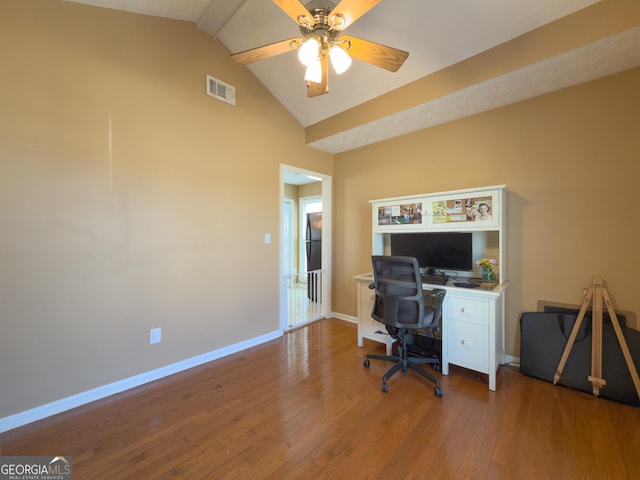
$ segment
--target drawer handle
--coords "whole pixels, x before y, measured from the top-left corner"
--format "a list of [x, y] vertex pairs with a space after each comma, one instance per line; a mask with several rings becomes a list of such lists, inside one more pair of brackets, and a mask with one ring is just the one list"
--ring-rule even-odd
[[461, 339], [460, 342], [461, 346], [462, 344], [463, 346], [468, 344], [467, 340], [463, 339]]

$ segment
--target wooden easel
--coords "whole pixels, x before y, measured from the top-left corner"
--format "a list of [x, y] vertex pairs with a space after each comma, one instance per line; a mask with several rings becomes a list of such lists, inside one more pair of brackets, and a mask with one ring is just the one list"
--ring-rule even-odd
[[615, 311], [612, 306], [607, 290], [603, 286], [602, 278], [595, 276], [592, 286], [588, 288], [579, 313], [568, 340], [554, 376], [553, 385], [557, 384], [560, 378], [588, 307], [593, 299], [592, 314], [592, 341], [591, 374], [588, 378], [593, 387], [593, 394], [598, 397], [600, 389], [606, 385], [606, 381], [602, 377], [602, 326], [603, 300], [607, 308], [611, 321], [630, 373], [639, 399], [640, 399], [640, 380], [628, 347], [619, 324]]

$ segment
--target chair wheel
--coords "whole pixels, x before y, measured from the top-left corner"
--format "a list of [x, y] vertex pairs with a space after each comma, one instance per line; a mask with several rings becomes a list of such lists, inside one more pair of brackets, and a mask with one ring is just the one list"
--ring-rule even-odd
[[434, 365], [433, 363], [433, 368], [437, 373], [441, 372], [441, 365], [440, 363], [436, 363]]
[[369, 359], [365, 359], [363, 363], [363, 364], [365, 368], [369, 368], [370, 366], [370, 361]]
[[385, 393], [389, 392], [388, 391], [388, 384], [385, 382], [382, 383], [381, 391]]
[[437, 398], [438, 397], [442, 397], [443, 394], [441, 388], [439, 386], [435, 386], [437, 387], [434, 387], [434, 392]]

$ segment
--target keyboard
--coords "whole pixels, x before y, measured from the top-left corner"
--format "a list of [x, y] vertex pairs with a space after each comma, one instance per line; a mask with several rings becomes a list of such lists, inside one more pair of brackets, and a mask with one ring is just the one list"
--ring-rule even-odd
[[450, 277], [444, 274], [422, 274], [421, 277], [423, 283], [435, 284], [440, 285], [445, 285]]

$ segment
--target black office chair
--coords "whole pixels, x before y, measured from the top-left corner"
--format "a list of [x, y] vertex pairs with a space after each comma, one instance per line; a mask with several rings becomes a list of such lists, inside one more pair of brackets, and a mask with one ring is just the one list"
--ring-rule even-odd
[[[435, 377], [418, 365], [433, 364], [439, 366], [440, 360], [436, 358], [415, 357], [408, 355], [407, 346], [418, 329], [431, 330], [436, 329], [441, 313], [443, 300], [446, 293], [445, 289], [436, 289], [429, 291], [423, 291], [418, 261], [412, 257], [388, 256], [372, 256], [374, 278], [375, 300], [371, 316], [386, 326], [388, 332], [399, 341], [395, 355], [387, 355], [367, 354], [364, 364], [367, 369], [370, 365], [370, 358], [394, 362], [394, 366], [383, 376], [382, 391], [388, 392], [388, 379], [401, 369], [405, 373], [410, 369], [414, 370], [434, 384], [435, 395], [441, 398], [442, 392], [439, 382]], [[429, 297], [426, 303], [424, 297]]]

